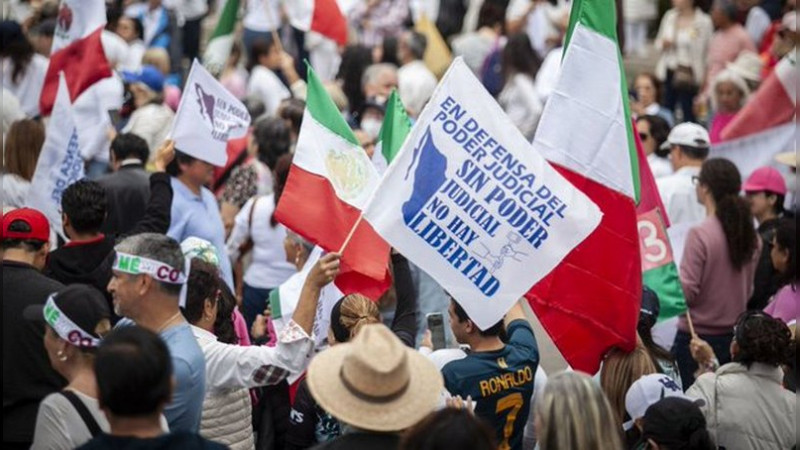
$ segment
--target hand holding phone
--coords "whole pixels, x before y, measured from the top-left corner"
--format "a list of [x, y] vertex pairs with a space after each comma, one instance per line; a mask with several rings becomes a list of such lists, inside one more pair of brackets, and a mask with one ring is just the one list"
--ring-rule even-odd
[[439, 312], [426, 314], [428, 329], [430, 330], [433, 347], [433, 350], [438, 350], [446, 347], [446, 342], [444, 326], [443, 314]]

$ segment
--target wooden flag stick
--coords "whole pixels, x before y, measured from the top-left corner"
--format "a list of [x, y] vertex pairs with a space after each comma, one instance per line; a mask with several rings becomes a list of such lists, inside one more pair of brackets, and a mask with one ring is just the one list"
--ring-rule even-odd
[[697, 335], [695, 331], [691, 317], [690, 311], [687, 306], [687, 308], [686, 315], [688, 327], [689, 327], [690, 333], [692, 338], [697, 338]]
[[339, 255], [342, 255], [346, 247], [349, 243], [355, 232], [357, 228], [360, 224], [363, 218], [363, 214], [361, 214], [349, 232], [339, 251], [338, 250]]

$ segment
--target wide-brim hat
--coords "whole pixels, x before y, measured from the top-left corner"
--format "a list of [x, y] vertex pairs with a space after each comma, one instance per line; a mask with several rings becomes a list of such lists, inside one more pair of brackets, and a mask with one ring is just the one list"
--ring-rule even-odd
[[333, 346], [315, 356], [308, 370], [307, 381], [312, 395], [323, 409], [342, 422], [366, 431], [385, 432], [399, 431], [412, 427], [436, 408], [443, 385], [442, 376], [433, 363], [420, 353], [406, 346], [383, 324], [374, 324], [363, 327], [352, 341]]

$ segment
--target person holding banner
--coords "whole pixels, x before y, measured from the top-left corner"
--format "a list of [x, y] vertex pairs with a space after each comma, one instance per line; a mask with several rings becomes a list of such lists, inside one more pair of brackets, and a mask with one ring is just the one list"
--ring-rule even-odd
[[[452, 332], [459, 343], [469, 345], [472, 351], [465, 358], [452, 361], [442, 368], [446, 389], [453, 395], [458, 395], [464, 398], [470, 397], [476, 401], [475, 414], [489, 423], [495, 430], [501, 449], [521, 449], [524, 430], [528, 415], [534, 386], [534, 375], [539, 363], [539, 350], [533, 330], [525, 317], [521, 301], [515, 304], [506, 315], [504, 320], [484, 330], [479, 328], [459, 303], [452, 299], [448, 310]], [[499, 338], [504, 329], [507, 336], [507, 344]]]
[[733, 336], [731, 331], [737, 317], [745, 311], [747, 302], [753, 290], [753, 279], [762, 243], [753, 226], [753, 219], [747, 202], [738, 195], [741, 188], [741, 180], [737, 167], [727, 159], [711, 158], [703, 163], [699, 176], [692, 179], [696, 185], [697, 199], [705, 206], [707, 218], [689, 231], [680, 268], [680, 277], [688, 309], [688, 313], [680, 318], [673, 349], [681, 375], [682, 385], [689, 387], [694, 381], [694, 374], [698, 366], [691, 356], [689, 349], [690, 339], [698, 336], [709, 342], [722, 365], [730, 361], [729, 347]]

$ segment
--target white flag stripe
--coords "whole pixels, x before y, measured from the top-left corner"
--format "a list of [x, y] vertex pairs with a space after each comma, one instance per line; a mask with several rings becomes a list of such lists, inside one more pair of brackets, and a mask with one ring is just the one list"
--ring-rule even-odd
[[227, 162], [226, 146], [229, 139], [239, 137], [245, 134], [250, 124], [251, 118], [244, 105], [213, 77], [196, 59], [193, 63], [169, 136], [175, 141], [176, 149], [196, 158], [217, 166], [224, 166]]
[[[546, 105], [533, 142], [533, 147], [550, 162], [560, 165], [631, 197], [635, 197], [628, 143], [627, 128], [620, 89], [621, 83], [616, 43], [578, 23], [575, 28], [563, 66], [579, 67], [574, 70], [563, 71], [555, 89]], [[625, 149], [626, 159], [620, 160], [620, 149]], [[581, 92], [580, 98], [573, 96], [574, 92]], [[564, 133], [565, 127], [573, 131]], [[598, 148], [598, 141], [603, 144]], [[570, 149], [569, 153], [562, 149]]]
[[26, 206], [39, 210], [47, 217], [52, 229], [64, 237], [61, 216], [61, 198], [64, 190], [74, 182], [84, 177], [84, 163], [80, 153], [79, 137], [64, 75], [60, 73], [59, 86], [50, 121], [47, 126], [45, 140], [37, 164], [26, 201]]
[[764, 166], [771, 166], [786, 171], [785, 167], [774, 160], [775, 155], [782, 152], [795, 150], [797, 127], [793, 121], [785, 124], [737, 139], [720, 143], [712, 146], [709, 157], [720, 157], [729, 159], [736, 165], [744, 181], [753, 171]]
[[364, 150], [338, 135], [318, 122], [306, 108], [293, 160], [294, 165], [308, 172], [325, 178], [329, 180], [339, 198], [343, 201], [359, 209], [363, 208], [379, 183], [379, 176], [375, 168]]

